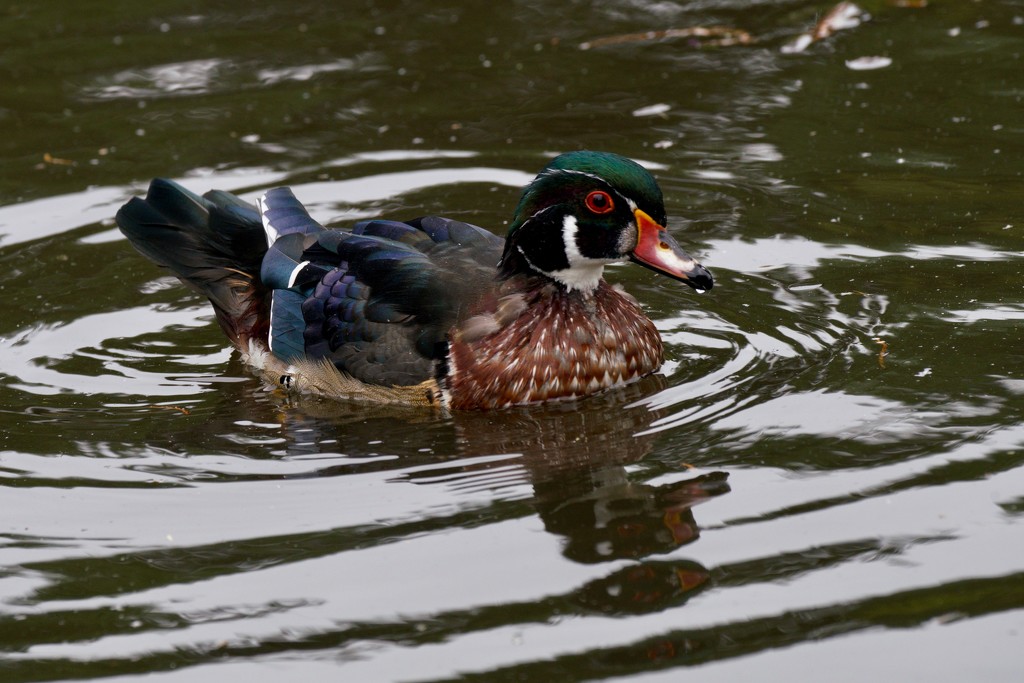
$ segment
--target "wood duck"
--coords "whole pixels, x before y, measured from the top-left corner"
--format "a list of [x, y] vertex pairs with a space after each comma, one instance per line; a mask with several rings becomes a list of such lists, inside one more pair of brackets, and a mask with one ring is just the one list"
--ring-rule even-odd
[[370, 220], [346, 230], [327, 228], [314, 221], [288, 188], [269, 189], [253, 206], [226, 192], [212, 191], [201, 197], [168, 180], [153, 179], [145, 199], [133, 198], [118, 211], [116, 222], [137, 250], [210, 299], [221, 327], [249, 364], [268, 382], [292, 392], [342, 399], [436, 406], [448, 409], [490, 409], [586, 396], [654, 372], [664, 360], [660, 334], [633, 297], [602, 279], [604, 265], [627, 259], [683, 282], [700, 292], [712, 288], [712, 274], [683, 251], [668, 231], [661, 190], [650, 174], [636, 162], [608, 152], [578, 151], [556, 156], [524, 190], [504, 240], [484, 229], [452, 219], [430, 216], [408, 221]]

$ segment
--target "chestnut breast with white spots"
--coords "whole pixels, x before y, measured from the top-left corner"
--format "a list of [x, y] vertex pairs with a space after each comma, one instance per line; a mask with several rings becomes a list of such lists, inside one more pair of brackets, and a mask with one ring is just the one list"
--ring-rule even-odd
[[447, 380], [443, 382], [450, 409], [494, 408], [589, 395], [610, 387], [626, 383], [656, 370], [663, 361], [662, 342], [656, 329], [631, 296], [602, 281], [590, 295], [549, 284], [526, 292], [511, 294], [499, 299], [494, 311], [469, 318], [451, 334]]

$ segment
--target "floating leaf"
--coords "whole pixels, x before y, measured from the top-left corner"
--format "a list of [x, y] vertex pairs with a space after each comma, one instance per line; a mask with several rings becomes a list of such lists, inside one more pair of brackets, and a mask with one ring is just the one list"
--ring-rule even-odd
[[703, 44], [719, 46], [726, 46], [738, 44], [749, 44], [755, 41], [747, 31], [735, 28], [719, 26], [696, 27], [669, 29], [617, 35], [600, 38], [581, 43], [578, 48], [585, 50], [616, 45], [641, 42], [648, 42], [684, 38], [693, 38], [706, 39]]

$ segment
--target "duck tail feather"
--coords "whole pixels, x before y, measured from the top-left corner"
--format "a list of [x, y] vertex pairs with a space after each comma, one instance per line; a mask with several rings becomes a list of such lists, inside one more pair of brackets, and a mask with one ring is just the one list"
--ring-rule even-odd
[[170, 180], [154, 179], [145, 199], [133, 198], [118, 211], [115, 222], [137, 250], [152, 261], [171, 270], [182, 282], [207, 297], [213, 305], [220, 326], [237, 347], [246, 349], [251, 338], [265, 343], [269, 326], [269, 292], [259, 279], [260, 267], [267, 248], [262, 222], [256, 209], [233, 195], [218, 190], [201, 197]]

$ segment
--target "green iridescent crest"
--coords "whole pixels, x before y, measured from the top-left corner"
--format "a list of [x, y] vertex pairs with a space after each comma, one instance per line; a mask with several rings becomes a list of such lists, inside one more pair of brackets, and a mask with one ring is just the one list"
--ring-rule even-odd
[[597, 177], [623, 195], [632, 200], [655, 220], [663, 224], [666, 218], [664, 209], [662, 192], [654, 179], [646, 169], [626, 157], [606, 152], [578, 151], [563, 154], [553, 159], [537, 177], [525, 189], [517, 207], [509, 231], [509, 237], [523, 223], [541, 209], [559, 203], [561, 197], [571, 195], [575, 188], [589, 176]]

